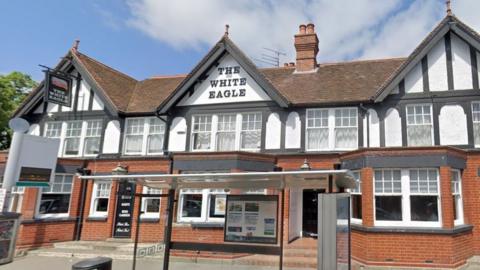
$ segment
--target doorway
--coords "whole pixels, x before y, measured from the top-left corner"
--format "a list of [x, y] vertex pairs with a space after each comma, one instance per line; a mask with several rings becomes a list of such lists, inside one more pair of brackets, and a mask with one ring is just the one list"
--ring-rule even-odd
[[303, 199], [302, 234], [303, 237], [317, 237], [318, 233], [318, 193], [325, 193], [325, 189], [304, 189], [303, 192]]

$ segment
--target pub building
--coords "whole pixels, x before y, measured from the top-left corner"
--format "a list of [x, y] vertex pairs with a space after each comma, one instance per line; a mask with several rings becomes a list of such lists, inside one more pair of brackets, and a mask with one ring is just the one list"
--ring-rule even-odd
[[[296, 48], [296, 62], [273, 68], [257, 68], [226, 33], [187, 75], [161, 76], [137, 80], [98, 61], [79, 51], [77, 41], [52, 71], [69, 76], [71, 99], [67, 106], [43, 102], [48, 83], [42, 82], [11, 117], [21, 117], [30, 123], [29, 134], [57, 138], [61, 141], [54, 181], [45, 188], [15, 187], [10, 209], [23, 214], [17, 244], [18, 250], [50, 246], [58, 242], [79, 240], [90, 241], [133, 239], [136, 219], [140, 213], [140, 242], [162, 242], [164, 234], [166, 198], [152, 197], [118, 200], [119, 182], [108, 180], [81, 180], [78, 175], [110, 175], [116, 172], [128, 175], [290, 171], [302, 169], [349, 169], [359, 185], [351, 191], [351, 253], [354, 264], [366, 266], [454, 268], [473, 262], [480, 253], [480, 94], [479, 84], [480, 35], [452, 14], [448, 14], [407, 57], [327, 63], [317, 63], [320, 41], [313, 24], [301, 25], [292, 45]], [[275, 191], [254, 188], [246, 190], [209, 189], [184, 189], [177, 191], [172, 239], [215, 243], [223, 243], [225, 209], [221, 207], [227, 193], [270, 194]], [[289, 188], [285, 191], [284, 250], [300, 246], [317, 235], [317, 194], [331, 191], [326, 187], [318, 189]], [[137, 182], [121, 188], [145, 194], [163, 194], [166, 190], [147, 188]], [[128, 210], [128, 203], [138, 204], [142, 199], [142, 212]], [[0, 154], [0, 173], [8, 156], [7, 151]]]

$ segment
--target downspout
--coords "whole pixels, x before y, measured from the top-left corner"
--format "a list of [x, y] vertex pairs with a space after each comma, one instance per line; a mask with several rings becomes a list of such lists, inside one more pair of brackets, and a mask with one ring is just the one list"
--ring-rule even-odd
[[[81, 233], [83, 225], [83, 221], [85, 205], [87, 185], [88, 185], [88, 180], [81, 180], [80, 195], [80, 201], [79, 205], [80, 205], [79, 213], [77, 217], [75, 233], [75, 237], [74, 239], [75, 241], [79, 241], [81, 237]], [[84, 167], [77, 169], [78, 173], [83, 176], [91, 174], [91, 170], [89, 170]]]

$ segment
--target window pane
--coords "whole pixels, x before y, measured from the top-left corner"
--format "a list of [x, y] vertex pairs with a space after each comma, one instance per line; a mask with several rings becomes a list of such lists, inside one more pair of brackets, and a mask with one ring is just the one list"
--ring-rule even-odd
[[107, 212], [108, 208], [108, 203], [109, 199], [107, 198], [97, 198], [96, 200], [96, 204], [95, 211], [98, 212]]
[[376, 220], [391, 221], [402, 221], [402, 196], [375, 196], [375, 204], [376, 208], [375, 210], [376, 216]]
[[128, 153], [141, 153], [142, 149], [143, 137], [143, 135], [127, 135], [126, 137], [125, 148], [125, 152]]
[[437, 196], [410, 196], [411, 206], [411, 221], [438, 221], [438, 213]]
[[225, 215], [226, 199], [226, 195], [218, 194], [212, 195], [214, 194], [210, 195], [210, 202], [209, 217], [216, 218], [223, 218]]
[[201, 217], [202, 201], [202, 194], [182, 194], [183, 198], [181, 216], [184, 217]]
[[87, 155], [99, 154], [100, 141], [100, 137], [93, 137], [89, 138], [85, 138], [85, 146], [84, 153]]
[[351, 208], [352, 214], [352, 218], [361, 219], [362, 219], [362, 204], [361, 200], [362, 196], [360, 195], [351, 195], [352, 205], [352, 210]]
[[48, 194], [42, 194], [39, 209], [39, 213], [42, 214], [55, 214], [68, 213], [69, 208], [70, 194], [52, 194], [46, 193]]
[[79, 148], [80, 138], [66, 138], [65, 141], [65, 155], [78, 155], [79, 151]]
[[149, 135], [148, 140], [148, 153], [159, 153], [163, 152], [164, 135], [162, 134], [152, 134], [154, 135]]
[[335, 148], [356, 148], [358, 145], [358, 134], [356, 126], [355, 128], [336, 128], [335, 131]]
[[315, 150], [328, 149], [328, 128], [309, 128], [311, 129], [307, 129], [307, 149]]
[[432, 145], [432, 133], [431, 135], [432, 126], [430, 125], [413, 125], [407, 127], [408, 145], [411, 146], [427, 146]]
[[261, 139], [262, 117], [261, 113], [246, 113], [242, 115], [242, 121], [241, 144], [241, 149], [260, 149]]
[[195, 150], [205, 150], [210, 149], [210, 133], [196, 133], [194, 134], [193, 135], [193, 146]]
[[60, 138], [61, 136], [62, 123], [60, 122], [56, 122], [54, 123], [47, 123], [46, 128], [45, 136], [51, 138]]
[[218, 132], [217, 135], [217, 150], [222, 151], [228, 151], [235, 150], [235, 132]]
[[152, 199], [150, 198], [145, 200], [145, 212], [148, 213], [159, 213], [160, 209], [160, 199]]

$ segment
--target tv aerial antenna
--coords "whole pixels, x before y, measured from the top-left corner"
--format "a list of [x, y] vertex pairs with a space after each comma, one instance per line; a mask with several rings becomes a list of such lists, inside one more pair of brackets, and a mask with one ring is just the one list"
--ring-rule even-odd
[[280, 67], [280, 57], [282, 56], [286, 56], [286, 53], [273, 49], [264, 47], [263, 50], [267, 51], [266, 52], [261, 54], [261, 58], [260, 59], [256, 58], [254, 60], [270, 66]]

